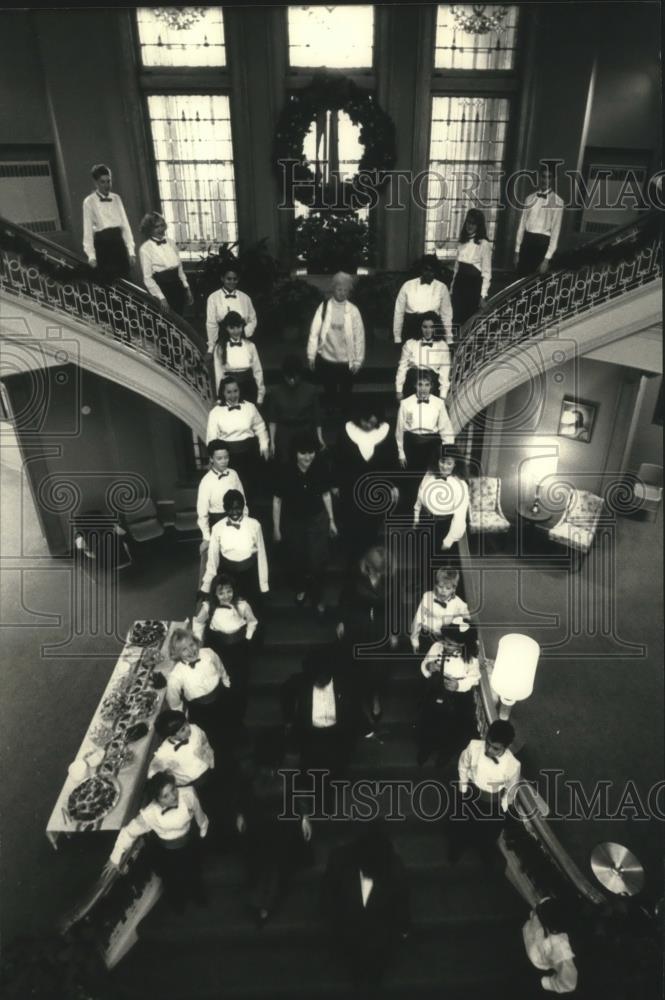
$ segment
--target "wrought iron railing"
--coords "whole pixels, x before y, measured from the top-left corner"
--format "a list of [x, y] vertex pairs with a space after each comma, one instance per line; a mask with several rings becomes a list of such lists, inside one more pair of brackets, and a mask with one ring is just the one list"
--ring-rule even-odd
[[608, 302], [628, 292], [662, 278], [662, 224], [657, 212], [643, 220], [618, 230], [559, 259], [557, 266], [543, 275], [535, 275], [513, 284], [491, 299], [486, 308], [470, 319], [462, 330], [453, 363], [450, 392], [452, 396], [470, 377], [490, 365], [507, 349], [541, 335], [553, 326]]
[[112, 339], [133, 352], [149, 358], [154, 364], [172, 373], [185, 383], [206, 403], [212, 405], [213, 397], [210, 380], [201, 346], [202, 338], [186, 321], [171, 312], [162, 311], [145, 291], [124, 280], [107, 286], [95, 280], [94, 270], [73, 254], [13, 223], [0, 218], [0, 291], [37, 304], [61, 316], [66, 316], [92, 327], [96, 332]]

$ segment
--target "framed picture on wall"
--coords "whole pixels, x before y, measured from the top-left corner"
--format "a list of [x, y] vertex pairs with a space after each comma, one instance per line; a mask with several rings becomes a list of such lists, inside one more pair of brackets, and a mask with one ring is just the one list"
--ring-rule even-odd
[[564, 397], [559, 420], [558, 435], [567, 438], [589, 443], [591, 439], [598, 409], [598, 404], [570, 397]]

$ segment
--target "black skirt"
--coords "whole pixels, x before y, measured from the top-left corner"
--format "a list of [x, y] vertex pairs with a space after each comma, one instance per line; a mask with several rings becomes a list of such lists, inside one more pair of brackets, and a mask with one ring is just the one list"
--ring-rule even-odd
[[453, 322], [456, 327], [460, 327], [479, 310], [482, 285], [482, 274], [473, 264], [459, 263], [455, 278], [451, 297], [453, 309]]
[[187, 291], [181, 281], [178, 268], [171, 268], [163, 271], [153, 273], [153, 279], [159, 287], [166, 299], [170, 308], [179, 315], [183, 314]]
[[94, 247], [97, 264], [96, 272], [102, 281], [113, 281], [121, 278], [128, 279], [130, 271], [129, 255], [123, 237], [121, 227], [112, 227], [96, 231], [93, 236]]

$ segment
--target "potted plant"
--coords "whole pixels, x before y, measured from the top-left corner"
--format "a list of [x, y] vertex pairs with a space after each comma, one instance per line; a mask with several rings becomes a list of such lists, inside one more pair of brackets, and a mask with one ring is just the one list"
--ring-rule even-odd
[[221, 275], [225, 267], [232, 267], [238, 270], [242, 276], [241, 287], [250, 297], [259, 316], [264, 311], [269, 301], [273, 285], [278, 278], [286, 273], [279, 263], [267, 250], [268, 238], [266, 237], [256, 243], [245, 247], [240, 243], [222, 243], [215, 249], [212, 245], [207, 248], [206, 256], [202, 257], [192, 275], [192, 288], [199, 310], [204, 309], [208, 296], [220, 287]]
[[368, 266], [370, 255], [370, 235], [368, 223], [360, 218], [356, 212], [334, 212], [327, 210], [315, 210], [295, 221], [295, 253], [299, 262], [306, 265], [309, 274], [333, 274], [341, 270], [354, 274], [359, 266]]
[[403, 272], [389, 272], [385, 271], [367, 275], [362, 275], [357, 280], [352, 293], [352, 301], [358, 306], [368, 333], [381, 329], [391, 330], [395, 303], [399, 290], [406, 279]]
[[270, 324], [283, 335], [284, 339], [288, 341], [294, 341], [298, 339], [306, 325], [310, 322], [316, 309], [321, 301], [321, 296], [315, 287], [303, 279], [295, 278], [282, 278], [275, 282], [271, 293], [268, 312]]

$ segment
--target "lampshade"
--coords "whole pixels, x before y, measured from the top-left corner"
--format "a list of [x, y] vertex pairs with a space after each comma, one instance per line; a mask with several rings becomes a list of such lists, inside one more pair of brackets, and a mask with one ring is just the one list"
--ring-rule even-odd
[[528, 698], [532, 694], [540, 650], [538, 643], [524, 634], [506, 634], [499, 640], [495, 662], [491, 677], [491, 685], [501, 700], [510, 703]]

